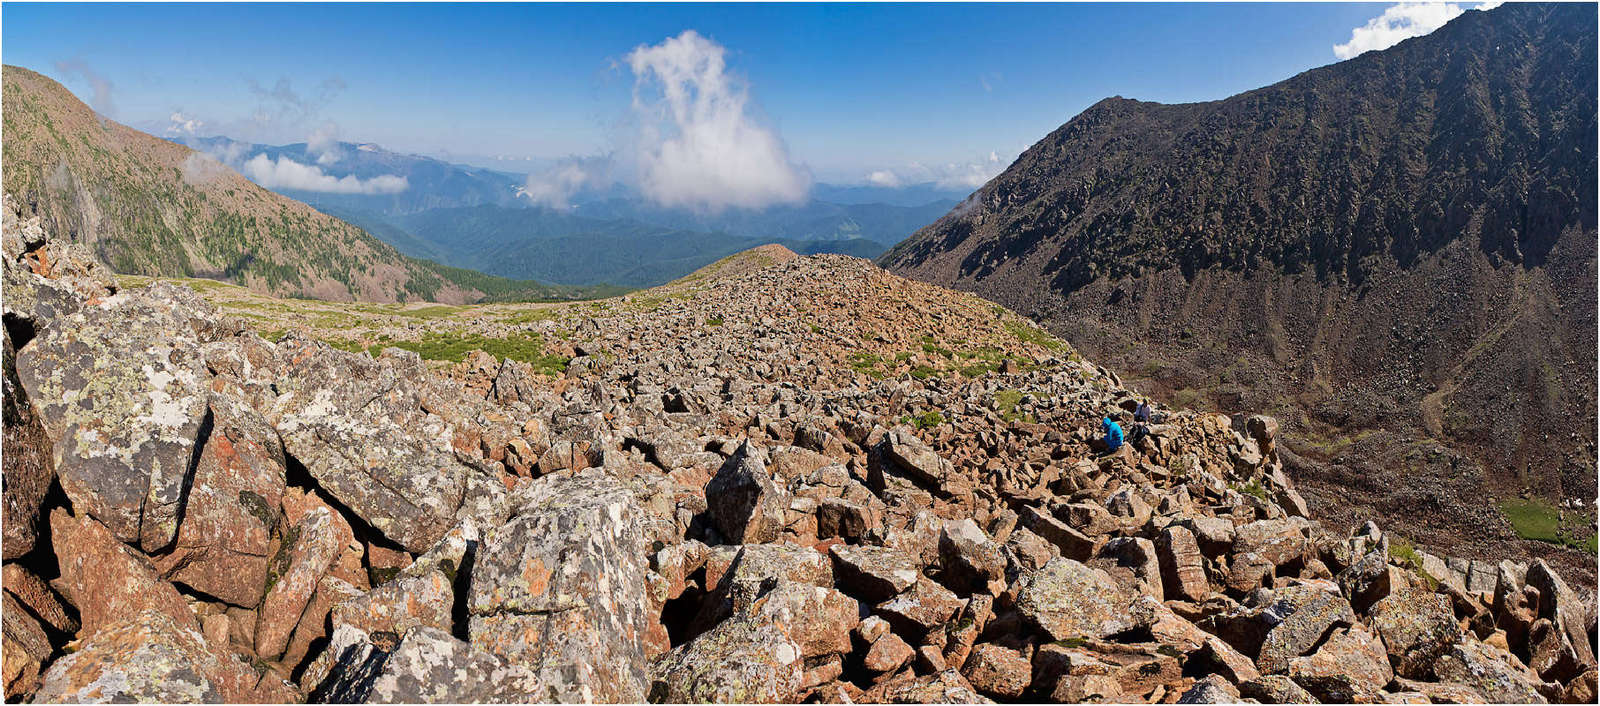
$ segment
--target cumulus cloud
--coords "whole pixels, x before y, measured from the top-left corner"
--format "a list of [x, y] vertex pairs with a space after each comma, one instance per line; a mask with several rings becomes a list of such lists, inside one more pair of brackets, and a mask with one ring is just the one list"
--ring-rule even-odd
[[585, 188], [599, 188], [613, 182], [613, 162], [609, 156], [589, 157], [572, 157], [562, 160], [546, 171], [529, 175], [519, 194], [536, 204], [559, 209], [568, 209], [572, 197]]
[[83, 59], [75, 58], [56, 62], [55, 67], [57, 71], [69, 76], [79, 76], [90, 85], [91, 91], [90, 105], [97, 113], [107, 116], [114, 116], [116, 112], [113, 96], [114, 84], [107, 78], [94, 70]]
[[164, 133], [170, 136], [197, 136], [205, 126], [204, 122], [192, 116], [187, 115], [181, 111], [175, 111], [169, 117], [169, 124]]
[[809, 173], [794, 163], [778, 133], [756, 119], [747, 85], [727, 72], [725, 48], [690, 29], [654, 45], [640, 45], [626, 56], [625, 63], [635, 77], [633, 108], [640, 127], [637, 147], [637, 177], [642, 192], [661, 205], [715, 211], [730, 207], [751, 208], [803, 201], [812, 185]]
[[1008, 163], [995, 150], [985, 156], [966, 162], [952, 162], [935, 165], [927, 165], [915, 162], [900, 168], [875, 170], [869, 173], [866, 180], [874, 186], [895, 187], [905, 184], [926, 183], [931, 182], [943, 189], [977, 189], [1004, 170]]
[[410, 184], [404, 176], [384, 175], [366, 179], [360, 179], [353, 175], [337, 177], [327, 174], [319, 166], [302, 164], [281, 156], [275, 159], [270, 158], [263, 154], [256, 154], [242, 164], [241, 173], [259, 185], [269, 189], [281, 189], [346, 194], [385, 194], [396, 193], [406, 190]]
[[316, 158], [317, 164], [326, 166], [334, 164], [345, 158], [345, 153], [339, 142], [339, 133], [338, 126], [331, 121], [326, 121], [310, 134], [307, 140], [307, 152]]
[[869, 173], [867, 177], [867, 182], [874, 186], [893, 188], [900, 186], [901, 182], [899, 175], [890, 170], [876, 170]]
[[1502, 4], [1502, 0], [1494, 0], [1464, 7], [1455, 3], [1404, 2], [1389, 6], [1380, 17], [1371, 18], [1365, 25], [1352, 29], [1350, 41], [1333, 46], [1335, 57], [1342, 60], [1352, 58], [1368, 51], [1387, 49], [1407, 39], [1431, 33], [1462, 14], [1466, 9], [1489, 10]]

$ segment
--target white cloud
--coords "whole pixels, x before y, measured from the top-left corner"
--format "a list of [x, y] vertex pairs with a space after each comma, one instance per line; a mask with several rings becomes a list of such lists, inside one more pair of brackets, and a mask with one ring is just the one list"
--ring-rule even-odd
[[114, 85], [111, 80], [91, 68], [87, 62], [80, 58], [55, 62], [56, 70], [66, 75], [79, 75], [89, 84], [92, 92], [89, 102], [94, 111], [104, 116], [114, 117], [117, 113], [113, 98]]
[[518, 193], [537, 204], [560, 209], [568, 208], [571, 197], [586, 187], [601, 187], [611, 182], [612, 163], [609, 157], [580, 158], [572, 157], [561, 161], [551, 168], [543, 172], [529, 175], [524, 186]]
[[[1462, 5], [1451, 3], [1403, 2], [1387, 8], [1383, 14], [1352, 30], [1350, 42], [1333, 46], [1334, 55], [1341, 60], [1352, 58], [1368, 51], [1387, 49], [1407, 39], [1429, 34], [1462, 14], [1465, 10]], [[1503, 0], [1492, 0], [1472, 5], [1470, 9], [1489, 10], [1502, 4]]]
[[197, 118], [186, 115], [181, 111], [174, 111], [169, 118], [169, 124], [164, 133], [170, 136], [195, 136], [204, 128], [205, 123]]
[[307, 153], [315, 157], [318, 165], [333, 165], [345, 157], [344, 151], [338, 141], [339, 131], [338, 127], [333, 121], [326, 121], [312, 132], [307, 141]]
[[952, 162], [939, 165], [930, 165], [914, 162], [898, 169], [882, 169], [869, 172], [867, 182], [875, 186], [896, 187], [900, 185], [931, 182], [941, 188], [950, 189], [976, 189], [1003, 171], [1008, 163], [994, 150], [987, 155], [968, 162]]
[[810, 173], [793, 163], [780, 136], [753, 117], [747, 85], [726, 73], [725, 48], [692, 30], [687, 30], [656, 45], [636, 47], [624, 60], [635, 77], [633, 108], [640, 127], [636, 156], [639, 186], [648, 197], [662, 205], [715, 211], [730, 207], [753, 208], [805, 200], [811, 184]]
[[868, 174], [867, 181], [870, 185], [891, 188], [899, 187], [901, 183], [900, 177], [894, 172], [890, 170], [876, 170]]
[[182, 177], [185, 182], [191, 184], [203, 184], [231, 171], [226, 165], [214, 157], [205, 153], [196, 151], [187, 157], [182, 167]]
[[305, 165], [283, 157], [271, 159], [264, 154], [257, 154], [241, 165], [240, 172], [259, 185], [266, 188], [348, 194], [385, 194], [402, 192], [410, 186], [404, 176], [384, 175], [362, 180], [352, 175], [337, 177], [326, 174], [321, 168], [313, 165]]

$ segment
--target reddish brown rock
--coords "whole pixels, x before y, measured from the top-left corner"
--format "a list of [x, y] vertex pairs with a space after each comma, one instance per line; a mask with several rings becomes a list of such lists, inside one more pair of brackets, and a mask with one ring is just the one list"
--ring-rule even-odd
[[1326, 642], [1311, 655], [1290, 660], [1287, 673], [1297, 683], [1323, 701], [1349, 703], [1375, 700], [1394, 675], [1382, 642], [1359, 627], [1337, 629]]
[[151, 610], [128, 612], [80, 643], [77, 650], [54, 661], [43, 676], [34, 698], [36, 703], [117, 702], [216, 703], [222, 702], [267, 703], [297, 700], [298, 696], [279, 679], [259, 676], [238, 660], [212, 651], [197, 627], [180, 625], [165, 613]]
[[1032, 677], [1032, 666], [1028, 659], [1017, 651], [989, 643], [982, 643], [974, 647], [962, 668], [962, 673], [977, 692], [993, 697], [1007, 699], [1015, 699], [1021, 696], [1030, 684]]
[[751, 620], [785, 631], [793, 642], [800, 646], [802, 657], [809, 659], [835, 654], [845, 654], [851, 651], [851, 633], [859, 623], [859, 605], [856, 600], [834, 589], [783, 581], [750, 606]]
[[955, 594], [933, 580], [921, 577], [910, 589], [876, 606], [873, 612], [884, 617], [897, 631], [908, 638], [920, 640], [923, 636], [946, 625], [963, 605], [963, 601]]
[[869, 650], [864, 658], [863, 665], [870, 671], [876, 673], [885, 673], [894, 671], [903, 665], [914, 655], [914, 651], [904, 640], [892, 633], [884, 633], [871, 643]]
[[3, 365], [3, 422], [3, 445], [5, 453], [5, 482], [2, 489], [4, 508], [3, 536], [0, 540], [0, 556], [7, 560], [22, 556], [33, 550], [37, 538], [40, 507], [55, 475], [50, 440], [23, 387], [17, 377], [13, 344], [8, 326], [4, 332]]
[[51, 513], [52, 540], [61, 574], [58, 584], [68, 601], [78, 609], [81, 625], [80, 638], [92, 636], [106, 625], [144, 610], [153, 610], [166, 614], [180, 627], [199, 632], [199, 621], [174, 586], [159, 578], [155, 568], [150, 562], [120, 542], [99, 522], [88, 516], [74, 518], [63, 508]]
[[0, 652], [0, 672], [3, 677], [5, 698], [9, 702], [18, 700], [32, 693], [37, 687], [41, 666], [50, 656], [53, 650], [42, 625], [24, 610], [8, 592], [3, 597], [3, 609], [0, 613], [0, 619], [3, 623], [3, 648]]
[[830, 552], [833, 559], [835, 576], [839, 586], [848, 592], [868, 601], [883, 601], [914, 585], [920, 577], [920, 566], [913, 557], [897, 549], [882, 547], [846, 545], [834, 545]]
[[59, 595], [44, 580], [18, 563], [4, 564], [2, 582], [5, 591], [42, 622], [43, 626], [47, 629], [66, 634], [76, 634], [80, 626], [77, 618], [69, 614], [67, 606]]
[[337, 557], [351, 543], [347, 525], [341, 527], [342, 520], [336, 521], [333, 511], [319, 506], [307, 513], [286, 536], [281, 560], [275, 559], [274, 572], [282, 571], [268, 576], [269, 588], [261, 604], [255, 632], [255, 652], [262, 657], [273, 658], [283, 654], [291, 636], [322, 578]]
[[234, 401], [231, 397], [214, 393], [209, 397], [213, 426], [202, 447], [174, 551], [156, 560], [165, 577], [237, 606], [254, 609], [263, 598], [273, 531], [278, 526], [285, 485], [284, 457], [277, 433], [252, 409]]
[[1211, 590], [1204, 568], [1204, 558], [1192, 531], [1183, 526], [1172, 526], [1163, 531], [1156, 545], [1166, 597], [1191, 601], [1202, 601]]

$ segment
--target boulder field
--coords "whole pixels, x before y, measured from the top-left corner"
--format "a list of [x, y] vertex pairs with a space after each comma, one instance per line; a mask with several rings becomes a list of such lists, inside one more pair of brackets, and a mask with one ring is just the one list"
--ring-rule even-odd
[[1282, 468], [1273, 418], [1163, 409], [1133, 442], [1110, 454], [1097, 439], [1102, 416], [1130, 417], [1138, 398], [1112, 374], [1012, 314], [970, 296], [901, 279], [855, 258], [771, 256], [764, 266], [722, 273], [714, 286], [583, 319], [566, 343], [576, 355], [556, 377], [478, 352], [457, 366], [432, 366], [408, 350], [347, 353], [296, 330], [269, 342], [186, 287], [164, 282], [126, 290], [81, 247], [52, 238], [8, 202], [4, 210], [4, 682], [7, 701], [330, 702], [1379, 702], [1595, 702], [1595, 598], [1545, 565], [1434, 556], [1373, 525], [1336, 537], [1317, 524]]

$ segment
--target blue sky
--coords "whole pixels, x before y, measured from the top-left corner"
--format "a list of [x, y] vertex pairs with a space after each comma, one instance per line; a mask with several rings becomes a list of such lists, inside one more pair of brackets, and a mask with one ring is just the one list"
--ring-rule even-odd
[[[823, 181], [860, 182], [875, 173], [910, 181], [971, 166], [995, 172], [988, 155], [1003, 163], [1100, 98], [1115, 95], [1169, 103], [1219, 99], [1338, 60], [1333, 46], [1351, 41], [1353, 30], [1384, 14], [1387, 4], [871, 5], [193, 5], [47, 5], [6, 3], [3, 12], [3, 60], [53, 76], [118, 121], [158, 133], [179, 113], [199, 132], [267, 142], [305, 141], [317, 129], [346, 140], [475, 162], [493, 154], [535, 158], [533, 163], [623, 152], [639, 141], [641, 118], [629, 54], [692, 31], [724, 53], [736, 106], [749, 123], [775, 136], [790, 162]], [[647, 84], [646, 105], [659, 107], [659, 85]]]

